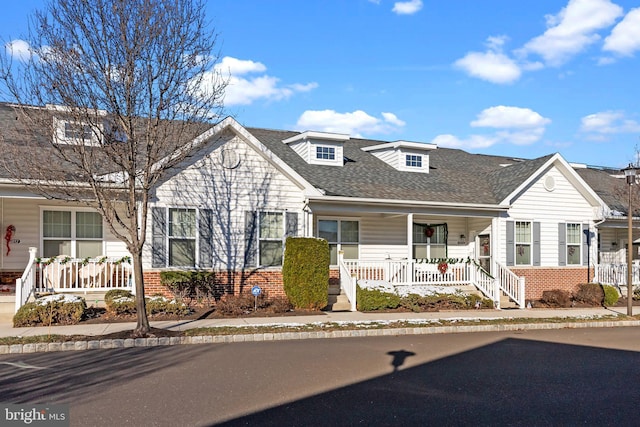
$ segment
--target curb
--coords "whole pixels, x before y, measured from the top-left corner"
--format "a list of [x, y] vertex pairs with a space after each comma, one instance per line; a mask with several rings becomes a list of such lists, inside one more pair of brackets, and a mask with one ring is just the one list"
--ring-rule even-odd
[[411, 335], [425, 335], [455, 333], [486, 332], [506, 332], [511, 331], [534, 330], [578, 329], [593, 328], [626, 327], [640, 326], [640, 320], [628, 321], [571, 322], [559, 323], [536, 323], [485, 325], [435, 326], [380, 329], [365, 329], [330, 331], [297, 332], [221, 335], [186, 336], [182, 337], [162, 337], [127, 339], [114, 339], [21, 344], [7, 345], [0, 345], [0, 355], [11, 354], [23, 354], [47, 352], [77, 351], [107, 349], [114, 349], [182, 345], [278, 341], [287, 340], [322, 339]]

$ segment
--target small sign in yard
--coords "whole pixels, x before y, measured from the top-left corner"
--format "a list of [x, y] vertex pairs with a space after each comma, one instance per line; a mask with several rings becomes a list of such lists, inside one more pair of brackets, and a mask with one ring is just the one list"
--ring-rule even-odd
[[254, 297], [254, 312], [257, 311], [257, 298], [261, 293], [261, 289], [259, 286], [255, 285], [254, 285], [251, 290], [251, 292]]

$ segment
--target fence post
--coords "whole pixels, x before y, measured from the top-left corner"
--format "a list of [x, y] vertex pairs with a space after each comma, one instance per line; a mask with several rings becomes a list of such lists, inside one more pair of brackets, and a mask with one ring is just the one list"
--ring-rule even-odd
[[518, 287], [519, 287], [518, 291], [519, 299], [518, 303], [520, 309], [524, 309], [525, 307], [526, 302], [525, 293], [525, 277], [519, 277], [518, 280]]
[[499, 279], [495, 278], [493, 282], [493, 290], [494, 308], [499, 310], [501, 301], [500, 300], [500, 295], [501, 295]]

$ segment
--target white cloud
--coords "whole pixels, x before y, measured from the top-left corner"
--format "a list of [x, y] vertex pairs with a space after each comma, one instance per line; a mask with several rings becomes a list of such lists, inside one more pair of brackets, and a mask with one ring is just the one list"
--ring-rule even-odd
[[327, 132], [344, 133], [357, 137], [364, 135], [368, 135], [393, 132], [404, 126], [405, 122], [397, 118], [396, 114], [383, 112], [381, 119], [372, 116], [361, 110], [357, 110], [353, 112], [341, 113], [331, 110], [307, 110], [299, 118], [297, 122], [297, 127], [302, 130], [308, 130], [310, 129]]
[[585, 133], [590, 133], [598, 139], [609, 135], [621, 133], [636, 133], [640, 132], [640, 123], [635, 120], [628, 119], [623, 111], [604, 111], [585, 116], [581, 120], [581, 126], [580, 130]]
[[540, 55], [548, 65], [555, 66], [561, 65], [601, 38], [597, 31], [612, 25], [618, 17], [622, 15], [623, 9], [609, 0], [570, 0], [566, 7], [561, 10], [557, 15], [549, 15], [545, 16], [547, 23], [547, 30], [541, 35], [526, 43], [519, 53], [525, 56], [531, 53]]
[[423, 5], [422, 0], [408, 0], [410, 1], [398, 2], [394, 3], [392, 11], [397, 14], [402, 15], [408, 15], [416, 13], [422, 9]]
[[20, 39], [16, 39], [11, 41], [10, 41], [5, 44], [5, 50], [11, 57], [23, 62], [27, 61], [32, 57], [31, 48], [28, 42]]
[[477, 119], [471, 122], [470, 126], [476, 128], [489, 128], [495, 130], [487, 134], [474, 134], [466, 138], [462, 138], [449, 134], [439, 135], [430, 142], [438, 144], [437, 145], [455, 148], [470, 149], [486, 148], [498, 143], [504, 143], [516, 145], [530, 145], [540, 140], [546, 130], [545, 126], [551, 122], [551, 120], [528, 108], [505, 106], [496, 106], [485, 109], [477, 115]]
[[537, 128], [542, 127], [551, 122], [551, 120], [543, 117], [538, 113], [530, 109], [518, 107], [500, 105], [488, 108], [479, 113], [476, 119], [469, 124], [473, 127], [487, 127], [508, 129], [511, 128]]
[[[311, 91], [318, 86], [315, 82], [303, 84], [297, 83], [283, 85], [278, 78], [265, 74], [267, 67], [262, 63], [249, 60], [242, 60], [231, 57], [224, 57], [215, 67], [214, 71], [218, 73], [224, 78], [228, 79], [228, 85], [225, 90], [224, 102], [226, 106], [238, 105], [248, 105], [260, 99], [275, 101], [288, 98], [292, 96], [296, 93]], [[255, 77], [250, 74], [260, 74]]]
[[631, 56], [636, 51], [640, 50], [640, 8], [635, 8], [628, 12], [626, 16], [616, 25], [609, 36], [605, 39], [604, 43], [603, 50], [612, 52], [626, 56]]
[[520, 67], [511, 59], [502, 53], [490, 52], [471, 52], [455, 62], [454, 65], [463, 70], [472, 77], [476, 77], [493, 83], [502, 84], [512, 83], [520, 78], [521, 74]]

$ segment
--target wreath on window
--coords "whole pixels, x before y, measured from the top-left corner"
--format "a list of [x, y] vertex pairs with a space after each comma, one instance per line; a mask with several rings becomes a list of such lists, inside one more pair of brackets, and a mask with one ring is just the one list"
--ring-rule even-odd
[[430, 238], [432, 237], [434, 233], [434, 229], [431, 227], [429, 226], [425, 228], [425, 233], [426, 237]]

